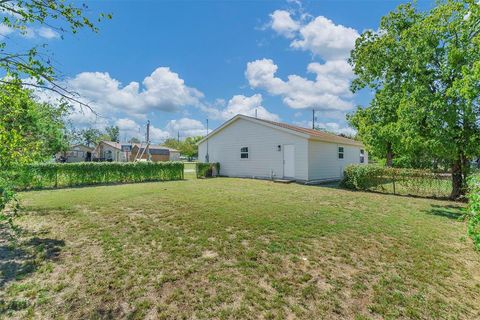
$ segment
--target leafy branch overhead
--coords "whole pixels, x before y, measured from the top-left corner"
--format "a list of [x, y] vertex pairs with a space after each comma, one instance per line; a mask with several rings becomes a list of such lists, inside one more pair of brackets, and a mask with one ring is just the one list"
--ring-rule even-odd
[[[87, 16], [88, 6], [84, 4], [79, 5], [61, 0], [0, 0], [1, 24], [12, 32], [17, 32], [24, 35], [30, 32], [31, 28], [38, 25], [50, 28], [59, 34], [62, 38], [69, 33], [74, 34], [85, 28], [97, 33], [98, 29], [95, 24], [105, 19], [110, 19], [112, 15], [103, 13], [93, 19]], [[52, 63], [52, 57], [48, 53], [46, 44], [35, 46], [27, 50], [18, 50], [10, 45], [11, 36], [1, 36], [0, 41], [0, 69], [4, 70], [7, 76], [1, 79], [1, 83], [21, 83], [21, 85], [54, 92], [64, 99], [74, 102], [91, 109], [87, 103], [82, 102], [78, 94], [61, 85], [58, 76], [59, 72]]]

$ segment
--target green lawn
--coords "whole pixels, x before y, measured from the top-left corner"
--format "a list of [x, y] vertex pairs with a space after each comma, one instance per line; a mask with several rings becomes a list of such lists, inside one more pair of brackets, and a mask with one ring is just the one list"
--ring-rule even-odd
[[242, 179], [217, 178], [209, 179], [96, 187], [22, 193], [23, 210], [18, 222], [23, 229], [23, 238], [17, 248], [1, 246], [0, 313], [9, 317], [25, 318], [238, 319], [394, 319], [475, 319], [480, 317], [480, 254], [473, 250], [470, 240], [465, 237], [465, 224], [457, 219], [460, 205], [441, 201], [348, 191], [332, 188]]

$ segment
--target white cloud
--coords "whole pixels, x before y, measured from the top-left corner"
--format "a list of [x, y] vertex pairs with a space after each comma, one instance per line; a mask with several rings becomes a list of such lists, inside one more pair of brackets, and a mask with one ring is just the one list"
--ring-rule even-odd
[[355, 42], [359, 35], [358, 31], [352, 28], [337, 24], [331, 20], [323, 16], [319, 16], [307, 22], [308, 14], [303, 14], [299, 20], [293, 19], [289, 11], [281, 10], [276, 10], [270, 15], [271, 19], [270, 26], [276, 33], [292, 40], [290, 47], [301, 50], [309, 51], [325, 60], [334, 60], [345, 59], [349, 57], [350, 51], [354, 48]]
[[279, 121], [279, 115], [269, 112], [266, 108], [261, 105], [263, 99], [261, 94], [255, 94], [249, 97], [242, 95], [235, 95], [230, 99], [225, 107], [221, 109], [210, 107], [204, 107], [203, 109], [212, 119], [221, 120], [227, 120], [233, 117], [238, 114], [241, 114], [249, 116], [255, 116], [256, 112], [258, 118], [270, 120], [275, 121]]
[[278, 68], [271, 59], [263, 59], [248, 63], [245, 75], [249, 83], [252, 88], [258, 88], [266, 90], [269, 94], [282, 96], [284, 103], [293, 109], [312, 108], [323, 110], [329, 110], [346, 111], [352, 109], [353, 105], [350, 100], [351, 96], [349, 88], [350, 81], [353, 75], [351, 68], [346, 61], [341, 60], [337, 61], [328, 61], [324, 64], [316, 63], [309, 64], [307, 68], [308, 72], [317, 74], [314, 81], [295, 75], [289, 75], [285, 81], [275, 76]]
[[60, 34], [51, 28], [41, 26], [43, 27], [38, 28], [26, 27], [23, 29], [19, 31], [20, 35], [25, 38], [30, 39], [36, 38], [39, 37], [47, 39], [53, 39], [60, 38]]
[[[338, 134], [343, 134], [347, 135], [352, 136], [356, 135], [356, 131], [354, 129], [347, 126], [342, 126], [338, 123], [332, 122], [316, 122], [315, 125], [316, 128], [327, 130], [328, 132], [332, 132]], [[300, 122], [294, 122], [295, 125], [302, 127], [308, 128], [312, 128], [312, 121], [302, 121]]]
[[[188, 118], [182, 118], [180, 119], [170, 120], [164, 128], [159, 128], [153, 125], [150, 126], [150, 138], [151, 142], [156, 144], [161, 143], [168, 138], [176, 138], [179, 132], [181, 139], [192, 136], [206, 135], [206, 128], [200, 121]], [[118, 126], [120, 130], [120, 134], [122, 139], [125, 137], [129, 140], [132, 136], [138, 138], [142, 141], [145, 141], [146, 126], [142, 125], [131, 119], [127, 118], [122, 118], [117, 120], [114, 124]]]
[[176, 137], [179, 132], [181, 138], [193, 136], [202, 136], [206, 134], [206, 129], [203, 123], [197, 120], [188, 118], [183, 118], [176, 120], [170, 120], [166, 126], [165, 129], [171, 137]]
[[52, 29], [48, 27], [41, 27], [36, 31], [39, 36], [44, 38], [49, 39], [59, 38], [60, 36], [60, 34]]
[[154, 126], [151, 126], [150, 129], [150, 139], [152, 143], [162, 143], [163, 141], [172, 136], [166, 131], [161, 129]]
[[201, 92], [194, 88], [189, 87], [185, 85], [184, 80], [180, 78], [178, 74], [173, 72], [167, 67], [159, 67], [143, 80], [143, 87], [137, 82], [131, 82], [125, 86], [122, 86], [121, 82], [111, 77], [108, 73], [96, 72], [85, 72], [78, 74], [75, 78], [67, 80], [67, 86], [72, 90], [79, 93], [83, 97], [84, 101], [93, 106], [100, 114], [107, 115], [112, 112], [123, 112], [140, 118], [150, 111], [160, 111], [171, 112], [178, 111], [182, 108], [191, 105], [197, 105], [203, 96]]
[[0, 24], [0, 37], [4, 37], [10, 34], [15, 31], [13, 29], [3, 24]]
[[270, 23], [271, 28], [279, 34], [288, 38], [292, 38], [295, 36], [295, 32], [300, 29], [300, 24], [296, 21], [292, 19], [290, 12], [283, 10], [277, 10], [270, 14], [271, 20], [271, 25]]
[[314, 54], [319, 56], [325, 60], [330, 60], [345, 59], [349, 57], [350, 51], [354, 48], [356, 39], [359, 37], [359, 33], [355, 29], [335, 24], [330, 19], [320, 16], [307, 24], [301, 27], [298, 38], [291, 42], [291, 46], [298, 49], [311, 51]]

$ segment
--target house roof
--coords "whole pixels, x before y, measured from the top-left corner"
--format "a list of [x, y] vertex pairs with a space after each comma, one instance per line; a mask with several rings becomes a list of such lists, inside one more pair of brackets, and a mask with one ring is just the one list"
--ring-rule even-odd
[[[152, 145], [152, 144], [148, 146], [151, 151], [156, 150], [167, 150], [170, 152], [179, 152], [178, 150], [164, 146], [160, 145]], [[122, 149], [122, 145], [131, 145], [128, 143], [121, 143], [109, 141], [103, 141], [103, 140], [98, 143], [103, 143], [112, 147], [120, 150]], [[136, 143], [132, 143], [132, 148], [136, 146], [142, 150], [147, 145]], [[153, 154], [152, 151], [151, 154]]]
[[293, 134], [299, 135], [305, 138], [309, 139], [342, 144], [350, 145], [363, 146], [363, 144], [359, 141], [347, 138], [330, 133], [322, 131], [295, 126], [290, 124], [261, 119], [238, 114], [229, 120], [213, 131], [197, 143], [199, 144], [221, 131], [221, 130], [234, 122], [239, 119], [242, 119], [260, 124], [267, 125], [267, 126], [289, 132]]
[[106, 144], [114, 148], [121, 150], [121, 148], [122, 144], [117, 142], [107, 141], [103, 141], [103, 140], [99, 142], [99, 144], [102, 143]]
[[71, 145], [69, 149], [71, 150], [77, 147], [81, 147], [90, 151], [93, 151], [94, 149], [94, 148], [87, 146], [84, 144], [74, 144], [76, 145]]

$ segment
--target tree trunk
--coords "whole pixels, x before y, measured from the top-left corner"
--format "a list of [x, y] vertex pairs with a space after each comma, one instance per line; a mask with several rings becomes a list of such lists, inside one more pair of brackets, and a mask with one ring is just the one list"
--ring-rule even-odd
[[453, 161], [452, 168], [452, 191], [450, 197], [452, 199], [458, 199], [463, 193], [463, 178], [462, 165], [462, 161], [460, 159]]
[[387, 168], [388, 167], [392, 167], [393, 165], [393, 159], [394, 155], [393, 153], [392, 146], [389, 142], [387, 145], [386, 163]]

